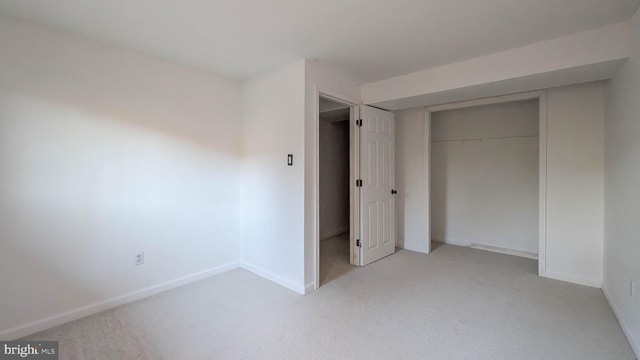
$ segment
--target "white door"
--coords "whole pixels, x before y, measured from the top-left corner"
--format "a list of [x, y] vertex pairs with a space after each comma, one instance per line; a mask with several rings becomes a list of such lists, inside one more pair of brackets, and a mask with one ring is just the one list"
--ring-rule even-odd
[[360, 129], [360, 206], [360, 265], [366, 265], [391, 254], [395, 252], [395, 176], [394, 151], [395, 147], [394, 122], [394, 114], [389, 112], [362, 105], [360, 111], [361, 124]]

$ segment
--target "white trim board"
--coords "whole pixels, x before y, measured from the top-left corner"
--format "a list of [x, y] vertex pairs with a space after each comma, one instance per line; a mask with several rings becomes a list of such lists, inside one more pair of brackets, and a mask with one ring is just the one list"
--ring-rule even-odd
[[534, 253], [518, 250], [504, 248], [479, 244], [470, 244], [469, 247], [472, 248], [482, 250], [510, 255], [522, 257], [531, 259], [538, 260], [538, 255]]
[[566, 275], [547, 270], [545, 277], [556, 280], [587, 286], [597, 288], [602, 288], [602, 282], [583, 278]]
[[315, 282], [311, 282], [305, 285], [305, 292], [304, 294], [306, 295], [310, 293], [315, 291], [316, 289]]
[[423, 151], [424, 161], [424, 192], [425, 206], [427, 214], [425, 221], [426, 233], [426, 245], [424, 246], [426, 249], [425, 253], [430, 253], [432, 249], [431, 238], [431, 184], [432, 186], [431, 177], [431, 156], [432, 152], [431, 131], [432, 124], [431, 113], [428, 109], [424, 109], [423, 113], [424, 119], [424, 137], [425, 139]]
[[297, 284], [284, 278], [280, 276], [263, 269], [251, 264], [245, 262], [241, 262], [240, 267], [259, 276], [271, 281], [277, 284], [287, 288], [295, 292], [303, 295], [307, 293], [306, 285]]
[[158, 294], [182, 286], [216, 275], [235, 269], [239, 267], [239, 263], [234, 262], [205, 270], [189, 275], [138, 290], [119, 296], [68, 311], [26, 324], [17, 326], [0, 332], [0, 339], [7, 340], [16, 339], [41, 331], [92, 315]]
[[629, 328], [620, 315], [620, 311], [615, 303], [612, 299], [607, 290], [603, 285], [602, 291], [611, 308], [623, 331], [629, 343], [637, 358], [640, 358], [640, 344], [634, 342], [634, 338], [631, 336], [632, 334]]
[[547, 269], [546, 266], [547, 220], [547, 136], [547, 91], [542, 91], [539, 97], [539, 206], [539, 223], [538, 234], [539, 238], [538, 263], [538, 276], [546, 276]]
[[431, 240], [440, 243], [458, 246], [467, 247], [475, 249], [504, 254], [521, 257], [537, 260], [539, 255], [533, 253], [517, 250], [492, 246], [485, 245], [472, 243], [465, 243], [453, 241], [438, 239], [433, 239]]

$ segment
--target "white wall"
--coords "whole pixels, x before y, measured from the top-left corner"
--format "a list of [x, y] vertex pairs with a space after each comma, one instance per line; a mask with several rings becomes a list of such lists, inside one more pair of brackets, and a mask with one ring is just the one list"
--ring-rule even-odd
[[[325, 92], [359, 101], [359, 85], [324, 65], [312, 60], [301, 60], [289, 65], [246, 81], [243, 85], [243, 117], [241, 253], [241, 262], [244, 267], [297, 292], [306, 293], [314, 288], [316, 245], [314, 241], [319, 215], [316, 209], [316, 192], [319, 187], [318, 170], [319, 166], [318, 153], [319, 125], [316, 120], [319, 109], [318, 91]], [[294, 154], [294, 166], [290, 167], [286, 165], [287, 154]]]
[[[97, 304], [112, 304], [108, 300], [170, 281], [236, 263], [239, 255], [238, 239], [240, 132], [240, 88], [238, 83], [195, 70], [38, 25], [2, 18], [0, 24], [0, 224], [0, 338], [13, 337], [70, 319], [71, 314], [56, 319], [61, 314]], [[134, 266], [135, 253], [145, 251], [145, 265]], [[97, 308], [84, 308], [82, 315]]]
[[604, 201], [603, 196], [603, 155], [604, 103], [602, 82], [548, 90], [547, 103], [547, 230], [546, 255], [546, 275], [550, 277], [600, 287], [602, 280], [603, 216]]
[[[638, 186], [640, 179], [640, 93], [640, 13], [636, 13], [633, 19], [633, 41], [631, 58], [607, 86], [605, 126], [605, 224], [604, 275], [603, 288], [623, 327], [629, 340], [638, 356], [640, 356], [640, 242], [637, 237], [640, 232], [640, 222], [637, 217], [640, 212], [640, 193]], [[636, 280], [635, 298], [630, 297], [630, 280]]]
[[539, 176], [538, 99], [431, 113], [432, 154], [431, 179], [431, 234], [433, 240], [465, 246], [477, 244], [538, 254], [538, 228]]
[[429, 215], [427, 211], [425, 172], [425, 118], [425, 112], [423, 108], [415, 108], [395, 112], [396, 160], [396, 185], [398, 193], [396, 199], [396, 224], [397, 246], [414, 251], [427, 252], [429, 248], [429, 240], [428, 225]]
[[349, 231], [350, 215], [349, 186], [350, 182], [349, 145], [349, 126], [348, 111], [346, 121], [329, 121], [324, 119], [321, 114], [319, 129], [320, 149], [320, 181], [319, 185], [320, 195], [320, 239], [325, 239]]
[[[305, 61], [301, 60], [274, 71], [249, 80], [244, 83], [242, 173], [242, 266], [298, 292], [304, 292], [304, 179], [305, 151], [304, 147], [305, 85]], [[293, 166], [287, 166], [287, 154], [293, 154]]]

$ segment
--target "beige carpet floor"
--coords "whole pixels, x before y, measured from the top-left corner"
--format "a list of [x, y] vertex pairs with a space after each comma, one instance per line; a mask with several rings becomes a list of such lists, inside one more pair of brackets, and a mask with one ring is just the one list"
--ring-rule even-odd
[[443, 244], [428, 255], [403, 250], [361, 269], [345, 266], [343, 252], [337, 249], [338, 238], [324, 255], [336, 255], [323, 258], [323, 285], [319, 291], [306, 296], [299, 295], [246, 271], [239, 269], [112, 310], [32, 335], [29, 339], [60, 340], [60, 359], [474, 359], [636, 359], [601, 290], [538, 277], [534, 260]]

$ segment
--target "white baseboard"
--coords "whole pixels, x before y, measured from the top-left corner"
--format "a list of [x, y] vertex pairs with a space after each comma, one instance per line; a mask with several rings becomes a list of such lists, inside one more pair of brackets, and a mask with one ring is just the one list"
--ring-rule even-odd
[[527, 258], [535, 260], [538, 260], [538, 256], [537, 254], [524, 251], [510, 249], [498, 247], [484, 245], [478, 244], [472, 244], [468, 246], [471, 248], [483, 250], [492, 252], [499, 253]]
[[423, 245], [419, 245], [402, 243], [403, 244], [396, 244], [401, 248], [407, 250], [423, 253], [429, 253], [429, 250], [427, 246]]
[[602, 282], [589, 279], [586, 279], [563, 274], [556, 273], [547, 269], [545, 277], [553, 279], [572, 283], [580, 285], [583, 285], [596, 288], [602, 288]]
[[[433, 238], [432, 241], [459, 246], [463, 246], [478, 249], [495, 252], [535, 259], [537, 260], [537, 256], [533, 256], [534, 254], [520, 251], [488, 246], [476, 244], [465, 243], [447, 240], [437, 239]], [[544, 277], [576, 284], [597, 288], [602, 288], [602, 282], [558, 273], [552, 272], [547, 269]]]
[[305, 285], [305, 295], [315, 291], [315, 282], [312, 282]]
[[462, 246], [467, 247], [471, 245], [471, 243], [462, 242], [453, 240], [448, 240], [432, 238], [431, 241], [439, 242], [441, 243], [459, 246]]
[[291, 290], [303, 295], [306, 293], [305, 285], [295, 283], [283, 278], [268, 271], [260, 268], [251, 264], [245, 262], [241, 262], [240, 267], [257, 275], [274, 282]]
[[453, 245], [460, 246], [468, 247], [476, 249], [499, 253], [516, 256], [527, 258], [535, 260], [538, 260], [538, 256], [537, 254], [524, 251], [492, 246], [480, 244], [447, 240], [439, 239], [432, 239], [432, 241]]
[[637, 358], [640, 358], [640, 344], [636, 343], [629, 328], [622, 317], [620, 316], [620, 312], [618, 307], [609, 294], [606, 287], [602, 286], [602, 291], [611, 308], [621, 327], [629, 343]]
[[349, 227], [346, 227], [346, 228], [335, 230], [331, 232], [324, 234], [320, 234], [320, 240], [324, 240], [349, 232]]
[[13, 340], [69, 322], [126, 304], [169, 290], [238, 268], [239, 264], [236, 262], [231, 263], [209, 269], [203, 271], [151, 286], [132, 292], [69, 311], [29, 323], [0, 331], [0, 339], [7, 340]]

